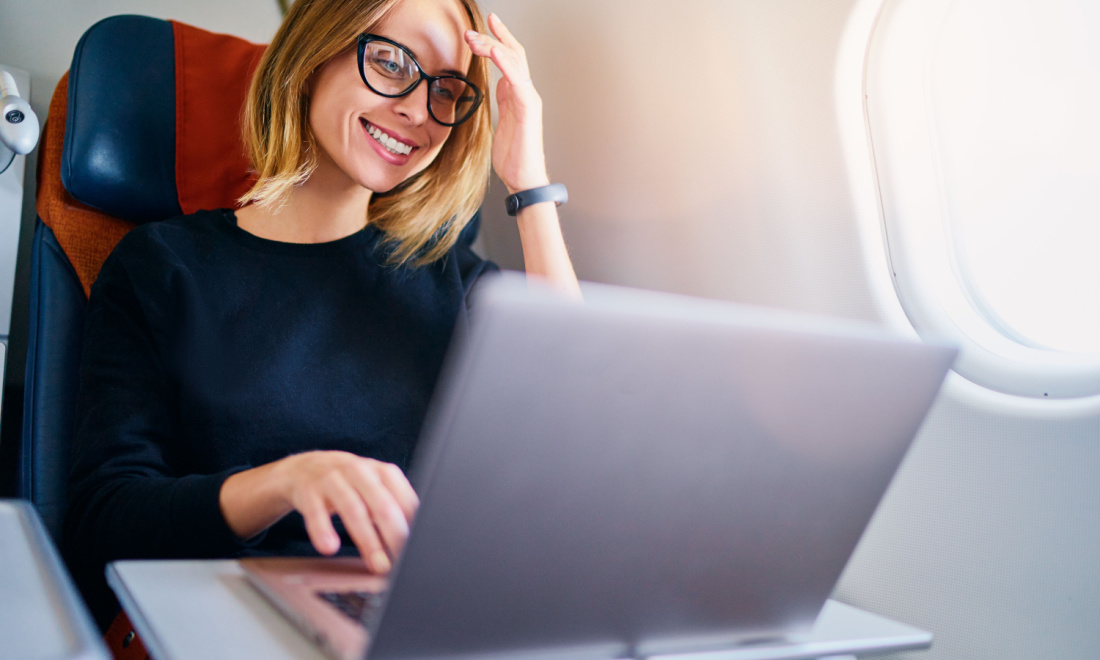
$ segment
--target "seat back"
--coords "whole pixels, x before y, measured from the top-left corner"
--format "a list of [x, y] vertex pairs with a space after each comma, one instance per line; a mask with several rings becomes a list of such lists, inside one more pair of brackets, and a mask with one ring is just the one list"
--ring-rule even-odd
[[87, 31], [78, 44], [69, 73], [60, 81], [51, 101], [38, 160], [37, 219], [32, 248], [29, 331], [22, 436], [17, 462], [16, 495], [34, 503], [50, 534], [59, 541], [64, 512], [69, 450], [72, 438], [85, 310], [90, 289], [106, 257], [125, 233], [138, 224], [210, 208], [232, 206], [251, 184], [247, 157], [240, 136], [239, 117], [249, 82], [264, 47], [231, 36], [214, 34], [180, 23], [138, 16], [118, 16], [102, 20]]

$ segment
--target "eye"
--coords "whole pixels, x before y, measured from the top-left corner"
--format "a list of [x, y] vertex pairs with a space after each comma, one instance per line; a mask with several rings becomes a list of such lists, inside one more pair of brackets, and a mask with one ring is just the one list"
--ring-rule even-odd
[[440, 86], [436, 86], [433, 90], [434, 96], [441, 101], [454, 102], [455, 96], [452, 90]]
[[435, 81], [432, 87], [433, 99], [453, 105], [469, 92], [469, 88], [466, 83], [459, 79], [455, 78], [445, 78]]
[[398, 78], [407, 77], [403, 66], [397, 61], [378, 55], [374, 55], [370, 62], [371, 66], [380, 73], [392, 78]]

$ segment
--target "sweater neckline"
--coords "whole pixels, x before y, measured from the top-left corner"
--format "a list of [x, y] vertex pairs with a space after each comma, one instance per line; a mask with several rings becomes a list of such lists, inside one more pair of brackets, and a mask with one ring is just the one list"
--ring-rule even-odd
[[296, 255], [300, 256], [325, 255], [357, 249], [376, 243], [382, 232], [372, 224], [368, 224], [362, 229], [345, 237], [331, 241], [319, 243], [296, 243], [279, 241], [260, 237], [245, 230], [239, 226], [234, 209], [230, 208], [218, 209], [226, 231], [239, 243], [255, 250], [272, 253]]

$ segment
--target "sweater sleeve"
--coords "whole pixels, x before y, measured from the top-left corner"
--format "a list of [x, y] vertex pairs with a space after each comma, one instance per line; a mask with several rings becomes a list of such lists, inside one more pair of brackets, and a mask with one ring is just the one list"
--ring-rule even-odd
[[123, 240], [104, 266], [92, 290], [87, 313], [64, 539], [67, 557], [90, 573], [101, 575], [106, 562], [124, 558], [218, 557], [232, 555], [244, 545], [232, 533], [219, 510], [219, 490], [226, 477], [246, 466], [214, 474], [179, 474], [181, 444], [176, 383], [168, 364], [173, 324], [179, 320], [173, 312], [172, 278], [146, 254], [128, 260], [127, 255], [150, 248], [150, 241]]

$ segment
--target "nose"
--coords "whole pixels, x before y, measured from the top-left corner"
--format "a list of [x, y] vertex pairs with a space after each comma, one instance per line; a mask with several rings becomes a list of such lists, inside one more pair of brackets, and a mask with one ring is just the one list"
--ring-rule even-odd
[[410, 94], [395, 99], [394, 111], [406, 118], [410, 125], [418, 126], [428, 121], [430, 117], [427, 106], [428, 102], [429, 82], [423, 79]]

